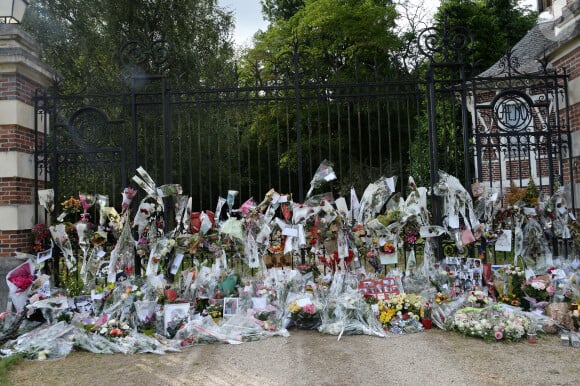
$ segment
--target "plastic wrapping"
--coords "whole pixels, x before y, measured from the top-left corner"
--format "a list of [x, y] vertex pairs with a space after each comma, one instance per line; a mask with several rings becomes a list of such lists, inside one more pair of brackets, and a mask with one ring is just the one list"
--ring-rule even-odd
[[467, 294], [458, 297], [453, 300], [448, 301], [439, 303], [434, 303], [432, 306], [432, 319], [434, 324], [441, 329], [445, 330], [447, 329], [446, 322], [448, 320], [453, 316], [456, 311], [463, 307], [466, 302], [467, 298]]
[[76, 271], [77, 268], [76, 263], [76, 259], [73, 253], [72, 245], [68, 235], [66, 232], [66, 225], [62, 223], [54, 225], [51, 225], [49, 228], [52, 238], [54, 242], [60, 249], [63, 254], [65, 259], [65, 263], [69, 271]]
[[535, 218], [529, 218], [523, 230], [523, 248], [521, 254], [527, 268], [533, 269], [539, 272], [544, 272], [553, 263], [552, 258], [552, 253], [549, 248], [540, 223]]
[[337, 177], [333, 169], [331, 162], [327, 160], [323, 160], [319, 166], [312, 179], [310, 184], [311, 186], [309, 190], [306, 195], [306, 198], [310, 197], [314, 190], [316, 188], [320, 186], [325, 182], [329, 182], [335, 180]]
[[[454, 177], [442, 171], [439, 171], [439, 181], [434, 189], [436, 195], [443, 197], [444, 203], [444, 209], [445, 215], [443, 221], [443, 225], [452, 237], [459, 252], [463, 251], [464, 247], [463, 241], [458, 231], [462, 226], [469, 230], [478, 228], [480, 224], [474, 210], [472, 198], [456, 177]], [[463, 224], [460, 223], [463, 218]]]
[[51, 215], [54, 210], [54, 190], [52, 189], [41, 189], [43, 190], [38, 190], [38, 196], [40, 205]]
[[388, 201], [392, 194], [395, 193], [396, 177], [381, 177], [380, 179], [368, 185], [364, 192], [360, 202], [359, 212], [356, 220], [358, 223], [365, 224], [371, 219], [374, 218], [377, 213], [379, 213]]
[[238, 344], [242, 343], [242, 335], [240, 331], [229, 328], [222, 329], [218, 324], [216, 324], [210, 316], [205, 316], [189, 321], [184, 327], [177, 331], [177, 333], [174, 339], [184, 342], [183, 345], [189, 343], [206, 344], [215, 343]]
[[14, 341], [8, 344], [8, 348], [15, 353], [23, 353], [27, 359], [38, 360], [55, 359], [65, 357], [71, 352], [73, 345], [70, 336], [75, 327], [65, 322], [59, 322], [53, 325], [42, 326], [28, 333], [21, 335]]
[[370, 335], [380, 337], [386, 337], [381, 325], [378, 321], [373, 312], [370, 305], [365, 302], [359, 292], [354, 289], [348, 289], [335, 297], [328, 296], [321, 317], [321, 324], [318, 328], [318, 331], [325, 334], [337, 335], [339, 340], [344, 335]]

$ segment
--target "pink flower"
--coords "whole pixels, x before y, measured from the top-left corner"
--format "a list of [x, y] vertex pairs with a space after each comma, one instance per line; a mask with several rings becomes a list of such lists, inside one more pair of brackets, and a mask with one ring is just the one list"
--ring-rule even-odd
[[501, 340], [503, 337], [503, 333], [500, 331], [496, 331], [494, 335], [497, 340]]
[[549, 285], [546, 289], [550, 296], [552, 296], [553, 295], [555, 291], [553, 286], [551, 285]]
[[314, 304], [306, 304], [302, 309], [305, 313], [313, 315], [315, 312], [315, 308]]

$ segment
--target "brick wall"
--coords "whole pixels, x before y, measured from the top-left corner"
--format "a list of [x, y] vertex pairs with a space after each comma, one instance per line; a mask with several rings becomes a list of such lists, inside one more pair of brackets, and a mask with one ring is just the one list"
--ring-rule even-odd
[[12, 230], [4, 231], [0, 230], [0, 256], [6, 256], [14, 254], [14, 252], [19, 252], [30, 253], [32, 250], [33, 241], [32, 238], [31, 230], [27, 229], [28, 230]]
[[35, 95], [35, 91], [40, 87], [37, 83], [33, 82], [19, 74], [8, 74], [0, 74], [0, 100], [19, 100], [27, 104], [32, 105], [32, 99]]
[[[36, 201], [34, 193], [34, 179], [26, 178], [17, 175], [0, 177], [0, 206], [34, 205]], [[13, 152], [32, 155], [35, 149], [35, 137], [34, 128], [23, 127], [18, 121], [13, 124], [0, 125], [0, 152]], [[33, 106], [33, 98], [37, 89], [41, 88], [40, 84], [29, 79], [21, 74], [13, 73], [1, 73], [0, 78], [0, 100], [18, 101]], [[4, 230], [0, 230], [0, 256], [10, 256], [17, 252], [32, 252], [32, 240], [31, 229], [12, 229], [8, 226]], [[43, 139], [43, 135], [39, 135], [39, 145]]]
[[34, 131], [31, 129], [16, 125], [0, 125], [0, 151], [16, 151], [29, 154], [33, 154], [34, 152], [35, 144]]
[[0, 179], [0, 205], [10, 205], [29, 204], [33, 203], [34, 185], [34, 180], [18, 177], [4, 177]]

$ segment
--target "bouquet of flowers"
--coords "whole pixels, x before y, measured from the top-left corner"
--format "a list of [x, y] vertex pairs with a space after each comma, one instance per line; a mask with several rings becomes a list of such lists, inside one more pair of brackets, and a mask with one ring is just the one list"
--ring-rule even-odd
[[544, 280], [534, 279], [525, 282], [522, 287], [522, 292], [525, 294], [521, 300], [522, 306], [525, 310], [538, 310], [542, 312], [544, 308], [548, 305], [551, 297], [554, 293], [554, 289], [552, 285]]
[[130, 327], [127, 323], [121, 322], [115, 319], [110, 319], [97, 329], [97, 333], [102, 336], [110, 338], [116, 338], [123, 337], [128, 335], [130, 331]]
[[46, 250], [50, 248], [51, 234], [49, 229], [44, 223], [35, 224], [32, 228], [33, 244], [34, 244], [33, 248], [35, 252], [40, 252]]
[[435, 287], [438, 292], [442, 294], [444, 293], [448, 293], [450, 288], [452, 287], [455, 279], [455, 275], [451, 271], [447, 271], [443, 269], [437, 269], [429, 275], [429, 280], [431, 284]]
[[484, 291], [478, 290], [473, 290], [469, 292], [468, 299], [467, 299], [469, 303], [470, 303], [475, 307], [484, 307], [493, 302], [493, 301]]
[[513, 341], [517, 341], [525, 337], [528, 329], [534, 324], [529, 318], [521, 313], [511, 312], [498, 305], [494, 305], [481, 309], [469, 307], [458, 310], [446, 323], [449, 330], [457, 331], [469, 336], [481, 338], [487, 341], [499, 341], [504, 340]]
[[206, 309], [208, 314], [216, 323], [220, 321], [223, 316], [223, 304], [219, 303], [215, 304], [208, 305]]
[[498, 294], [498, 301], [518, 307], [521, 303], [521, 300], [525, 295], [522, 290], [522, 286], [525, 280], [525, 273], [521, 267], [510, 265], [506, 265], [495, 272], [494, 287]]
[[321, 323], [321, 307], [307, 298], [291, 301], [287, 308], [288, 315], [291, 321], [288, 327], [292, 324], [301, 329], [316, 329]]
[[384, 325], [395, 323], [402, 319], [404, 320], [411, 319], [419, 320], [421, 310], [426, 303], [426, 299], [416, 294], [399, 294], [397, 295], [392, 295], [387, 299], [379, 302], [379, 320]]

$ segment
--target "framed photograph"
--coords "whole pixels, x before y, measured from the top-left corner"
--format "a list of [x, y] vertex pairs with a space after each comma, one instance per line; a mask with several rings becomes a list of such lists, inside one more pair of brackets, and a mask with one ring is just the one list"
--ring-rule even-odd
[[234, 298], [230, 297], [231, 298], [224, 298], [223, 312], [223, 316], [224, 318], [229, 317], [235, 315], [238, 311], [238, 298]]
[[93, 312], [93, 300], [90, 295], [80, 295], [75, 297], [74, 297], [73, 301], [74, 305], [74, 310], [78, 313], [82, 315], [91, 315]]
[[166, 304], [164, 307], [164, 330], [166, 335], [168, 332], [168, 327], [174, 327], [184, 321], [187, 322], [189, 318], [190, 303], [175, 303], [173, 304]]
[[37, 259], [36, 263], [39, 264], [43, 262], [52, 258], [53, 249], [51, 248], [48, 249], [43, 251], [38, 252], [37, 255]]

